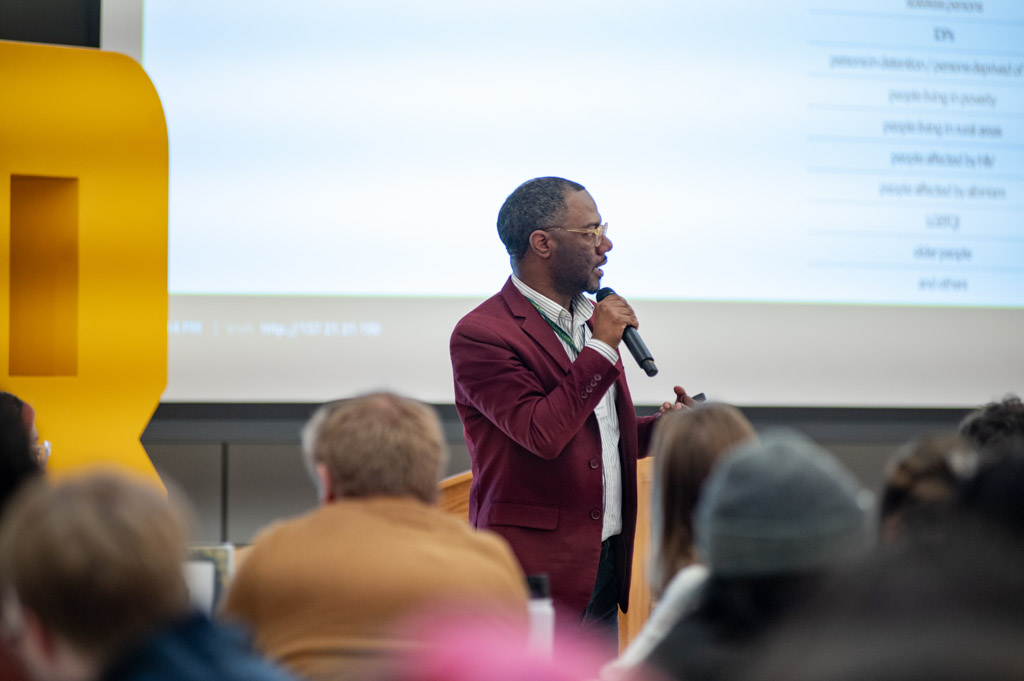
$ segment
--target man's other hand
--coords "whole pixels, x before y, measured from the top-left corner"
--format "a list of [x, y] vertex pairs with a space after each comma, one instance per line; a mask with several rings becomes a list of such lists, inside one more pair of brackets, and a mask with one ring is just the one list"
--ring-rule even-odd
[[659, 411], [664, 414], [670, 411], [685, 409], [689, 409], [693, 407], [697, 404], [687, 393], [683, 387], [677, 385], [673, 387], [676, 397], [675, 402], [664, 402]]

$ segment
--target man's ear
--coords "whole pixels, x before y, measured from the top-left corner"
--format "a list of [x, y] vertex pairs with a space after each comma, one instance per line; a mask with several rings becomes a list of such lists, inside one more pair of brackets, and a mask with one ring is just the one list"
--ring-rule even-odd
[[542, 230], [534, 230], [529, 237], [529, 249], [539, 257], [546, 259], [550, 258], [554, 242], [551, 238], [550, 233]]
[[328, 468], [323, 462], [316, 462], [316, 474], [319, 480], [320, 503], [324, 504], [332, 502], [336, 500], [330, 475]]

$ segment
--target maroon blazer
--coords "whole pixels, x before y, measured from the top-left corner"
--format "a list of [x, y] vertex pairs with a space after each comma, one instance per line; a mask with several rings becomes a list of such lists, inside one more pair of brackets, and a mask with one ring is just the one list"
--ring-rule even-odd
[[501, 292], [481, 304], [458, 323], [449, 341], [455, 386], [455, 404], [462, 420], [473, 473], [469, 512], [471, 524], [497, 532], [509, 542], [527, 574], [547, 573], [560, 620], [579, 622], [593, 590], [600, 554], [603, 505], [602, 460], [600, 433], [594, 411], [607, 388], [616, 384], [622, 479], [622, 542], [615, 542], [620, 608], [627, 610], [637, 506], [636, 460], [645, 454], [655, 416], [637, 419], [625, 379], [621, 360], [613, 366], [597, 351], [585, 347], [573, 363], [548, 323], [508, 279]]

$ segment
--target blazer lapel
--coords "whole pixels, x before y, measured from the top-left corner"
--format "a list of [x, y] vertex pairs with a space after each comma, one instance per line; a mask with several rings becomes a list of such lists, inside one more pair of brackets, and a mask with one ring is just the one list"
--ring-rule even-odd
[[501, 293], [513, 316], [519, 319], [524, 332], [552, 357], [565, 372], [570, 371], [572, 364], [568, 354], [555, 333], [539, 312], [530, 302], [515, 286], [510, 277], [503, 288]]

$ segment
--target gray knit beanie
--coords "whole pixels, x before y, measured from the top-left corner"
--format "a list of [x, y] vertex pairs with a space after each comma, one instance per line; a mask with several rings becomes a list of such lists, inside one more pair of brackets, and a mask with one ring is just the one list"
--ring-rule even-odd
[[759, 441], [739, 445], [717, 464], [706, 483], [695, 512], [695, 524], [698, 550], [712, 574], [724, 576], [754, 576], [811, 571], [837, 565], [860, 556], [870, 548], [874, 539], [872, 496], [831, 455], [797, 432], [789, 430], [778, 430], [764, 434]]

